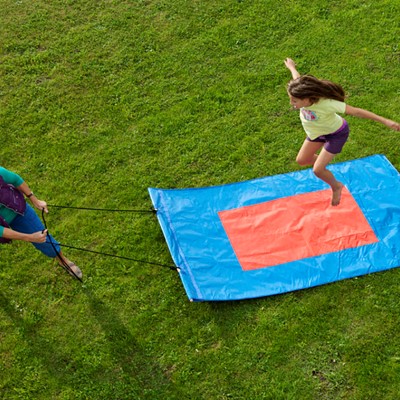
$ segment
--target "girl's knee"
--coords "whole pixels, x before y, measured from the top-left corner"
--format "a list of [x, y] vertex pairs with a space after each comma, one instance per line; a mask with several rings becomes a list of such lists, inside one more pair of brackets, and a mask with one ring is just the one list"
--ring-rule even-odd
[[311, 160], [301, 156], [302, 155], [298, 155], [296, 158], [296, 163], [302, 166], [312, 165], [314, 160]]
[[314, 166], [313, 168], [313, 172], [317, 177], [321, 177], [324, 173], [326, 170], [326, 168], [325, 167], [321, 168], [323, 167]]

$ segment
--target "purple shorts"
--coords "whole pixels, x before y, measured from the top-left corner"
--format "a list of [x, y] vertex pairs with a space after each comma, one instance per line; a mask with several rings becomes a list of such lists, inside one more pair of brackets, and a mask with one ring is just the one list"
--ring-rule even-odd
[[319, 142], [324, 143], [325, 150], [333, 154], [337, 154], [340, 153], [349, 136], [349, 127], [347, 121], [343, 119], [343, 123], [341, 127], [336, 131], [330, 134], [320, 136], [316, 139], [312, 140], [307, 137], [306, 141], [307, 140], [313, 142]]

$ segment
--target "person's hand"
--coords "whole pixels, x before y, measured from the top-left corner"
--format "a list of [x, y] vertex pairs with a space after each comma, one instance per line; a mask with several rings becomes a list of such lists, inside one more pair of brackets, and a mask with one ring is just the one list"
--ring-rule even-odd
[[294, 68], [295, 70], [296, 66], [296, 65], [294, 61], [290, 58], [286, 58], [284, 62], [286, 67], [290, 70]]
[[300, 77], [300, 73], [297, 71], [295, 62], [290, 58], [286, 58], [284, 62], [286, 67], [288, 68], [292, 75], [292, 78], [295, 79], [299, 78]]
[[29, 235], [30, 242], [37, 243], [43, 243], [46, 241], [47, 233], [47, 228], [46, 230], [35, 232]]
[[32, 196], [31, 200], [33, 205], [39, 210], [41, 211], [44, 210], [46, 214], [47, 213], [48, 213], [47, 203], [45, 201], [37, 199], [36, 197]]
[[390, 120], [386, 120], [385, 125], [394, 130], [399, 131], [400, 131], [400, 124], [394, 121]]

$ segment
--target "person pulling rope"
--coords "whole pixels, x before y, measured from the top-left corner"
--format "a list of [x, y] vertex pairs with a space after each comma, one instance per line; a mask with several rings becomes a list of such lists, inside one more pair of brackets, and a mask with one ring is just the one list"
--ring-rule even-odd
[[60, 248], [59, 244], [49, 233], [32, 207], [27, 203], [26, 199], [30, 200], [33, 206], [44, 213], [48, 213], [47, 202], [38, 199], [25, 181], [19, 175], [0, 166], [0, 243], [4, 244], [9, 243], [13, 240], [19, 240], [32, 243], [36, 249], [40, 251], [49, 258], [56, 258], [59, 265], [65, 269], [72, 275], [81, 280], [83, 275], [81, 269], [73, 262], [64, 256]]

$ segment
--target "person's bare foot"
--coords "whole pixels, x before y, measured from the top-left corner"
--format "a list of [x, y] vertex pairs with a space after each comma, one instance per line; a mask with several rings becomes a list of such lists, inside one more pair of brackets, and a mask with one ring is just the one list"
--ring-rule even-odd
[[332, 206], [336, 206], [340, 204], [342, 189], [343, 191], [344, 185], [340, 182], [338, 182], [338, 186], [334, 189], [332, 189], [332, 199], [331, 204]]

